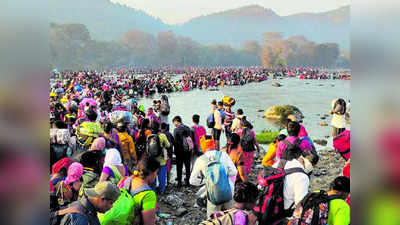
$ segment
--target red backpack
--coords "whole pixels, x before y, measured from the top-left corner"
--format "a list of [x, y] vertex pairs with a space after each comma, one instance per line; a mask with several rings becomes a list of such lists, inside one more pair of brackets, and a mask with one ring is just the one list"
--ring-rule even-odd
[[278, 168], [270, 167], [266, 167], [260, 171], [257, 178], [257, 182], [261, 188], [261, 194], [259, 199], [259, 203], [254, 209], [258, 214], [259, 224], [268, 225], [275, 225], [280, 223], [284, 218], [289, 217], [293, 214], [294, 209], [292, 209], [294, 204], [287, 210], [284, 209], [284, 200], [283, 196], [284, 180], [285, 176], [294, 173], [303, 173], [308, 176], [302, 168], [292, 168], [285, 170]]
[[333, 138], [333, 146], [346, 161], [350, 158], [350, 130], [345, 130]]

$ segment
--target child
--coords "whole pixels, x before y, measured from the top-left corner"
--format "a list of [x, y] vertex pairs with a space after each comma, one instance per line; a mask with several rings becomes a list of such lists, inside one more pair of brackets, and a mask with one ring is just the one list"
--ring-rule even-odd
[[262, 160], [262, 165], [265, 167], [272, 166], [275, 162], [276, 153], [276, 149], [280, 141], [285, 140], [286, 136], [287, 135], [281, 134], [277, 136], [274, 141], [270, 144], [268, 149]]

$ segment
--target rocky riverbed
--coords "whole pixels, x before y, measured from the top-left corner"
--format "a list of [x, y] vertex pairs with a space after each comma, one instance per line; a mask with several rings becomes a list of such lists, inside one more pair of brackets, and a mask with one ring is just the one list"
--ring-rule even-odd
[[[178, 225], [196, 225], [206, 219], [206, 208], [199, 207], [196, 203], [196, 193], [200, 187], [183, 187], [178, 190], [174, 184], [170, 184], [166, 189], [166, 193], [161, 196], [158, 196], [158, 204], [160, 211], [158, 214], [156, 224], [163, 225], [171, 224]], [[310, 190], [328, 190], [330, 184], [334, 179], [336, 177], [341, 175], [341, 171], [345, 163], [344, 159], [331, 148], [324, 148], [319, 151], [320, 160], [313, 172], [311, 179], [311, 185]], [[257, 157], [253, 165], [253, 169], [249, 179], [251, 182], [256, 183], [256, 175], [261, 168], [262, 170], [261, 157]]]

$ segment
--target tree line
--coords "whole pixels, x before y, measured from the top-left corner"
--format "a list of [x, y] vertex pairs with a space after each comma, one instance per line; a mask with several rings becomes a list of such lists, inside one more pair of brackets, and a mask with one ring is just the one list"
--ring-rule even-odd
[[99, 41], [91, 39], [88, 29], [82, 24], [54, 24], [50, 25], [50, 46], [52, 59], [51, 65], [57, 69], [110, 68], [128, 66], [162, 66], [166, 65], [175, 66], [258, 66], [271, 67], [284, 65], [297, 66], [312, 66], [335, 67], [339, 61], [346, 66], [346, 59], [338, 60], [340, 52], [337, 43], [325, 43], [317, 44], [301, 36], [290, 37], [284, 41], [282, 33], [272, 32], [265, 33], [262, 43], [254, 40], [245, 41], [240, 48], [234, 48], [229, 45], [202, 45], [188, 37], [179, 36], [171, 31], [160, 31], [156, 36], [140, 30], [129, 30], [121, 36], [119, 41]]

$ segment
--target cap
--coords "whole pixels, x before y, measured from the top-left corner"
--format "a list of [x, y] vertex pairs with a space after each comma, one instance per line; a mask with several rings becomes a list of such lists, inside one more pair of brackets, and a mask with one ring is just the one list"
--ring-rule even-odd
[[107, 199], [115, 201], [116, 200], [117, 200], [120, 194], [120, 191], [117, 186], [109, 181], [104, 181], [96, 184], [94, 188], [86, 188], [85, 190], [85, 194], [89, 197], [95, 198], [99, 197], [103, 197]]

